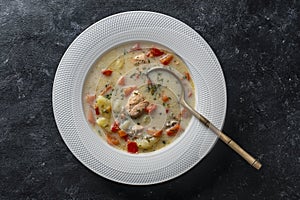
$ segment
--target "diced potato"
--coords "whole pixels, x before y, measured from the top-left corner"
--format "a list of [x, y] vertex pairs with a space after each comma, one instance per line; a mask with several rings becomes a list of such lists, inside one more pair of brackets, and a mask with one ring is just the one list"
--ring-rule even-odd
[[113, 105], [113, 111], [116, 113], [120, 113], [122, 108], [122, 105], [120, 101], [118, 100], [116, 100]]
[[127, 120], [123, 122], [119, 127], [124, 130], [127, 130], [131, 124], [132, 123], [128, 120]]
[[122, 56], [118, 58], [111, 66], [113, 68], [118, 69], [122, 69], [125, 63], [125, 61], [124, 56]]
[[143, 117], [143, 123], [148, 124], [151, 122], [151, 117], [148, 115], [147, 115]]
[[109, 126], [109, 120], [107, 118], [101, 117], [96, 120], [97, 125], [98, 125], [103, 128], [108, 128]]
[[143, 52], [142, 54], [140, 54], [134, 57], [134, 60], [137, 61], [145, 61], [146, 60], [146, 56]]
[[156, 137], [146, 137], [142, 138], [139, 138], [134, 141], [136, 142], [138, 147], [143, 149], [147, 149], [151, 148], [154, 144], [158, 142], [160, 138]]
[[111, 104], [110, 103], [109, 99], [108, 99], [101, 95], [98, 95], [96, 101], [98, 105], [100, 108], [103, 107], [108, 107], [106, 106]]
[[110, 118], [111, 114], [111, 105], [110, 100], [101, 95], [98, 95], [96, 101], [97, 104], [100, 110], [101, 115], [106, 118]]

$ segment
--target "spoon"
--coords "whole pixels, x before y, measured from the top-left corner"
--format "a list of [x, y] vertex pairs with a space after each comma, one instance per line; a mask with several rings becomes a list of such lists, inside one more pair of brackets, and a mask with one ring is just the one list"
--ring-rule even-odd
[[215, 126], [207, 119], [188, 104], [185, 100], [185, 94], [183, 85], [180, 79], [174, 72], [170, 70], [165, 67], [153, 67], [147, 71], [146, 75], [150, 81], [151, 84], [151, 80], [149, 76], [148, 77], [149, 73], [156, 71], [164, 71], [170, 74], [171, 74], [177, 79], [181, 86], [181, 93], [179, 99], [179, 103], [187, 109], [202, 123], [213, 132], [226, 144], [230, 147], [243, 158], [252, 166], [258, 170], [260, 169], [262, 165], [258, 160], [254, 158], [229, 137], [220, 130]]

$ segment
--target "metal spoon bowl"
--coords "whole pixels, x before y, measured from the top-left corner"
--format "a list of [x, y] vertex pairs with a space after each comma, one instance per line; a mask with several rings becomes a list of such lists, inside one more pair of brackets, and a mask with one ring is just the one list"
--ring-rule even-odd
[[148, 75], [156, 71], [164, 71], [172, 75], [177, 79], [181, 86], [181, 93], [179, 99], [179, 103], [192, 113], [197, 119], [213, 132], [225, 143], [230, 147], [237, 153], [242, 157], [252, 166], [258, 170], [260, 169], [262, 165], [258, 160], [254, 158], [229, 137], [216, 127], [206, 118], [198, 112], [186, 102], [184, 88], [182, 82], [178, 76], [172, 71], [165, 67], [159, 67], [153, 67], [147, 71], [146, 75], [150, 81], [151, 84], [152, 82]]

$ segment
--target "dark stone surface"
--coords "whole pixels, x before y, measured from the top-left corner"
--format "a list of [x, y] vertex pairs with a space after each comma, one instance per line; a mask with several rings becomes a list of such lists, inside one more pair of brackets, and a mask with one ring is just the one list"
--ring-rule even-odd
[[[68, 1], [56, 0], [44, 1], [14, 0], [10, 1], [0, 0], [0, 152], [0, 199], [300, 199], [300, 87], [299, 50], [300, 38], [299, 1], [184, 1], [138, 1], [129, 0], [123, 1], [72, 0]], [[53, 117], [51, 97], [53, 80], [59, 61], [70, 43], [85, 29], [95, 22], [109, 15], [128, 10], [148, 10], [161, 12], [182, 20], [203, 36], [215, 52], [222, 66], [226, 78], [228, 94], [228, 107], [224, 131], [262, 161], [263, 167], [260, 171], [256, 171], [223, 144], [219, 142], [210, 154], [199, 164], [187, 173], [171, 181], [157, 185], [136, 187], [114, 183], [95, 174], [80, 163], [67, 148], [58, 131]]]

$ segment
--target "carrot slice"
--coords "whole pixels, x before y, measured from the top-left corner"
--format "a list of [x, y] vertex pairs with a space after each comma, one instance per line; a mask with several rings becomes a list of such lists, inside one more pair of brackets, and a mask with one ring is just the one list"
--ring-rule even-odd
[[167, 102], [169, 99], [169, 97], [167, 95], [163, 94], [162, 95], [162, 100], [163, 102]]
[[119, 130], [118, 133], [121, 138], [125, 137], [126, 135], [127, 137], [127, 133], [123, 130]]
[[163, 131], [164, 130], [153, 130], [149, 129], [148, 128], [147, 133], [155, 137], [160, 137], [162, 135]]
[[177, 124], [170, 128], [166, 130], [166, 132], [168, 136], [172, 136], [177, 135], [175, 134], [179, 131], [180, 127], [180, 126], [177, 122]]
[[168, 54], [164, 55], [164, 56], [160, 58], [160, 62], [164, 65], [168, 65], [171, 61], [173, 59], [173, 55], [171, 54]]
[[188, 72], [186, 72], [184, 73], [187, 80], [190, 81], [191, 79], [190, 73]]
[[118, 145], [120, 142], [116, 137], [108, 134], [106, 135], [108, 144], [113, 145]]

